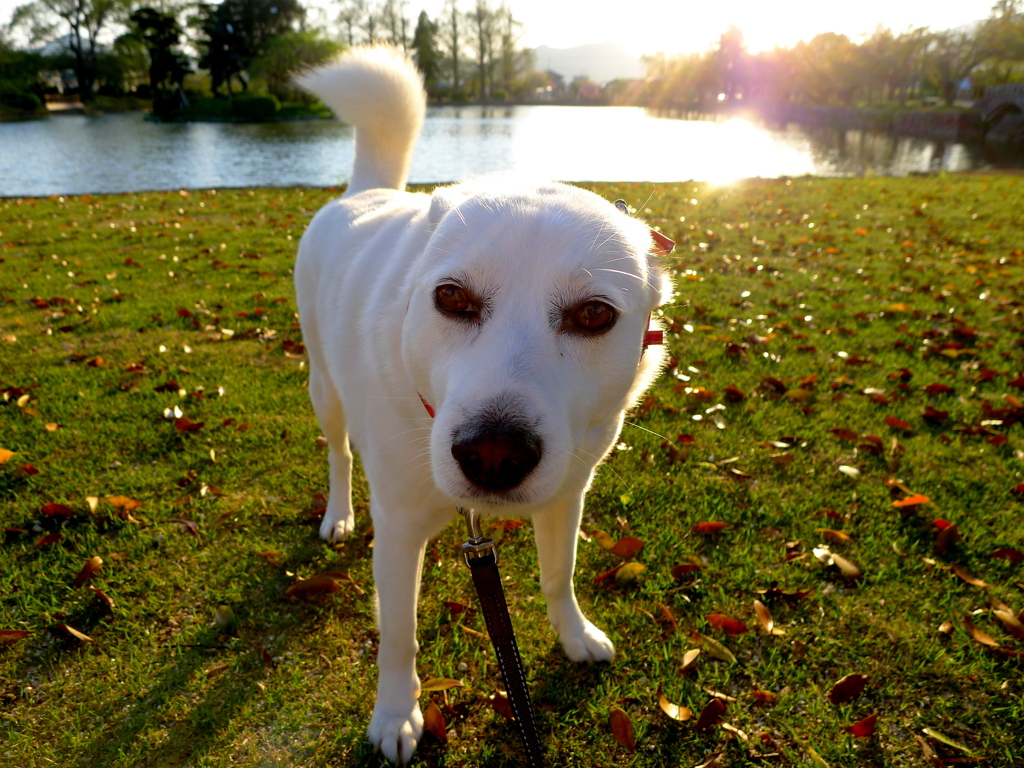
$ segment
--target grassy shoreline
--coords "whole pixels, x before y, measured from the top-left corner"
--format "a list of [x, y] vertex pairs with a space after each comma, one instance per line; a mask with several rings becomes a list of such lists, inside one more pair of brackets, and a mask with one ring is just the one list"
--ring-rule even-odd
[[[717, 188], [700, 183], [582, 185], [645, 208], [638, 213], [680, 243], [672, 259], [679, 294], [664, 313], [674, 364], [637, 411], [589, 497], [576, 581], [587, 613], [617, 641], [613, 664], [580, 668], [565, 660], [544, 617], [529, 526], [502, 530], [502, 568], [551, 764], [693, 766], [720, 750], [727, 765], [927, 765], [926, 747], [945, 757], [1011, 767], [1024, 759], [1021, 640], [1008, 619], [1024, 608], [1024, 497], [1024, 316], [1024, 180], [1004, 174], [914, 178], [751, 180]], [[357, 533], [335, 548], [315, 537], [327, 481], [326, 457], [305, 391], [306, 371], [289, 275], [295, 248], [310, 215], [338, 191], [306, 188], [214, 190], [0, 200], [0, 517], [7, 532], [0, 550], [0, 634], [0, 679], [0, 755], [12, 765], [112, 766], [375, 765], [364, 738], [376, 677], [369, 524], [364, 483], [356, 482]], [[428, 550], [420, 609], [420, 678], [457, 678], [465, 687], [428, 695], [446, 715], [448, 743], [426, 735], [414, 765], [516, 765], [519, 751], [511, 725], [488, 702], [501, 680], [473, 606], [472, 586], [456, 552], [463, 531], [453, 524]], [[631, 560], [645, 565], [635, 581], [594, 580], [623, 561], [597, 544], [595, 528], [644, 543]], [[698, 715], [715, 695], [726, 697], [725, 728], [672, 720], [658, 705], [658, 692]], [[325, 571], [346, 573], [336, 592], [289, 598], [291, 585]], [[635, 753], [620, 745], [608, 722], [612, 706], [627, 713], [638, 737]], [[868, 676], [864, 692], [836, 705], [827, 694], [850, 673]], [[784, 636], [763, 631], [753, 600], [764, 602]], [[842, 728], [877, 714], [874, 735], [858, 739]], [[821, 562], [824, 547], [855, 565], [857, 577]], [[104, 562], [85, 584], [74, 581], [93, 556]], [[717, 535], [694, 525], [728, 523]], [[929, 502], [893, 507], [917, 493]], [[984, 646], [971, 624], [1001, 647]], [[681, 670], [690, 649], [702, 652]]]

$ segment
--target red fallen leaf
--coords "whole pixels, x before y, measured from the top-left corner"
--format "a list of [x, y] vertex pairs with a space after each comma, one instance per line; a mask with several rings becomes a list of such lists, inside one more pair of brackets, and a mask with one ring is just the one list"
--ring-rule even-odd
[[716, 521], [709, 521], [696, 524], [693, 527], [693, 532], [704, 535], [716, 534], [728, 527], [730, 527], [730, 524]]
[[679, 434], [676, 439], [680, 444], [691, 444], [695, 441], [693, 435], [689, 434]]
[[423, 726], [425, 730], [441, 741], [446, 741], [447, 737], [445, 720], [443, 715], [435, 703], [432, 700], [423, 711]]
[[728, 635], [736, 635], [743, 634], [749, 631], [746, 625], [740, 620], [718, 613], [711, 613], [704, 618], [714, 627], [721, 630]]
[[953, 524], [943, 518], [937, 518], [933, 521], [933, 525], [941, 531], [945, 530]]
[[1012, 489], [1011, 488], [1011, 492], [1017, 495], [1024, 496], [1024, 484], [1019, 484]]
[[908, 368], [901, 368], [897, 371], [889, 374], [887, 378], [891, 380], [899, 380], [905, 382], [910, 381], [914, 375]]
[[892, 428], [898, 430], [907, 431], [911, 430], [911, 425], [907, 422], [900, 419], [894, 416], [887, 416], [885, 419], [886, 423]]
[[184, 318], [193, 317], [193, 312], [185, 308], [177, 308], [176, 312], [178, 316]]
[[1003, 547], [992, 552], [990, 556], [993, 558], [1009, 560], [1014, 565], [1018, 564], [1024, 560], [1024, 552], [1013, 548]]
[[922, 413], [922, 418], [930, 424], [937, 425], [941, 424], [948, 420], [949, 416], [949, 412], [945, 410], [937, 409], [930, 405], [926, 405]]
[[877, 719], [877, 713], [868, 716], [856, 723], [852, 725], [844, 727], [844, 731], [856, 737], [861, 738], [870, 737], [875, 731]]
[[788, 387], [779, 379], [774, 377], [766, 376], [762, 378], [762, 386], [767, 390], [775, 394], [782, 395], [787, 391]]
[[626, 564], [624, 563], [620, 563], [613, 568], [595, 577], [593, 581], [595, 583], [600, 583], [615, 576], [618, 571]]
[[458, 615], [464, 612], [470, 612], [476, 610], [469, 606], [457, 602], [451, 601], [443, 601], [443, 604], [450, 610], [453, 615]]
[[735, 386], [728, 386], [724, 391], [724, 399], [729, 402], [736, 403], [741, 402], [746, 399], [746, 395]]
[[854, 441], [858, 439], [858, 433], [852, 430], [845, 428], [832, 428], [827, 430], [841, 440]]
[[99, 571], [103, 564], [103, 559], [95, 555], [86, 562], [74, 580], [73, 585], [76, 588], [84, 584], [94, 577]]
[[930, 395], [939, 395], [950, 394], [954, 392], [953, 388], [947, 385], [939, 383], [933, 383], [923, 388], [925, 392]]
[[948, 523], [940, 518], [934, 522], [937, 526], [940, 519], [945, 525], [936, 539], [934, 547], [936, 554], [940, 555], [946, 555], [961, 538], [957, 525]]
[[726, 710], [726, 706], [725, 702], [718, 698], [712, 698], [701, 712], [695, 725], [696, 730], [707, 730], [718, 724], [724, 716]]
[[667, 626], [670, 633], [674, 633], [678, 631], [678, 624], [669, 607], [661, 603], [656, 602], [655, 605], [659, 608], [661, 615], [656, 619], [658, 622]]
[[613, 735], [618, 743], [629, 752], [634, 752], [636, 745], [636, 739], [634, 727], [627, 713], [618, 706], [612, 706], [609, 713], [609, 724]]
[[644, 546], [643, 542], [633, 537], [625, 537], [618, 540], [611, 549], [610, 551], [619, 556], [625, 559], [629, 559], [635, 556]]
[[46, 547], [59, 542], [64, 539], [64, 535], [59, 532], [53, 532], [43, 536], [36, 542], [36, 546], [41, 548]]
[[15, 470], [15, 475], [20, 478], [29, 477], [38, 474], [38, 469], [29, 463], [21, 463]]
[[671, 574], [674, 580], [679, 581], [696, 572], [702, 570], [702, 566], [690, 563], [684, 563], [674, 566], [671, 570]]
[[304, 598], [316, 595], [334, 593], [342, 588], [341, 582], [333, 575], [326, 573], [321, 573], [291, 585], [286, 591], [287, 596], [293, 598]]
[[864, 689], [868, 680], [867, 676], [860, 674], [851, 674], [842, 678], [833, 685], [828, 694], [828, 700], [836, 706], [851, 700], [859, 695]]
[[0, 646], [7, 644], [13, 643], [31, 634], [25, 630], [0, 630]]
[[1014, 388], [1024, 389], [1024, 375], [1008, 382], [1009, 386], [1016, 387]]
[[505, 718], [511, 720], [515, 720], [514, 714], [506, 692], [497, 689], [494, 694], [488, 700], [495, 712]]
[[94, 587], [90, 585], [89, 587], [102, 602], [106, 605], [108, 609], [113, 610], [115, 605], [113, 600], [106, 595], [103, 591], [98, 588]]
[[49, 503], [40, 508], [40, 513], [47, 516], [60, 516], [69, 518], [75, 515], [74, 510], [67, 506], [59, 503]]
[[1008, 441], [1008, 437], [1004, 435], [996, 435], [988, 438], [986, 441], [989, 444], [996, 447], [1006, 444]]
[[175, 428], [182, 432], [191, 433], [197, 432], [203, 428], [205, 422], [195, 422], [187, 417], [181, 417], [174, 420]]

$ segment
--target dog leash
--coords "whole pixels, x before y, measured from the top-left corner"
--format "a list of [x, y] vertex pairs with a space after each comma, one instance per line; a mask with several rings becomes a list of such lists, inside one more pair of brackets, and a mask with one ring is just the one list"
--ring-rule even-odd
[[497, 566], [497, 549], [494, 540], [484, 537], [479, 528], [479, 518], [474, 510], [458, 507], [458, 512], [465, 518], [470, 538], [461, 546], [464, 558], [471, 572], [488, 633], [494, 647], [512, 711], [519, 730], [526, 756], [526, 764], [532, 768], [543, 768], [545, 764], [540, 737], [529, 696], [522, 664]]

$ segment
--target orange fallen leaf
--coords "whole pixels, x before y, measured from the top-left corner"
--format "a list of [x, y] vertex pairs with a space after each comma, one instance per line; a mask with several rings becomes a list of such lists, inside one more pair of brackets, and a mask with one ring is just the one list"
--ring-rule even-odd
[[779, 696], [773, 692], [759, 689], [758, 689], [753, 692], [754, 699], [759, 702], [769, 704], [776, 704], [779, 700]]
[[988, 634], [976, 627], [969, 615], [965, 614], [964, 619], [965, 627], [969, 635], [977, 642], [983, 645], [994, 648], [1001, 648], [1001, 644], [996, 641]]
[[108, 609], [112, 611], [115, 606], [114, 601], [110, 598], [100, 589], [90, 585], [89, 587], [101, 601], [106, 605]]
[[73, 587], [78, 587], [84, 584], [94, 577], [103, 565], [103, 560], [98, 555], [88, 559], [76, 577], [73, 583]]
[[718, 698], [712, 698], [701, 712], [695, 725], [697, 730], [707, 730], [718, 724], [724, 716], [726, 710], [726, 706], [725, 702]]
[[0, 645], [13, 643], [31, 634], [25, 630], [0, 630]]
[[125, 513], [129, 513], [143, 505], [139, 501], [123, 496], [106, 497], [107, 502], [120, 512]]
[[892, 502], [892, 506], [896, 508], [902, 508], [932, 503], [928, 497], [922, 494], [914, 494], [903, 499]]
[[612, 706], [609, 713], [609, 722], [612, 733], [618, 743], [629, 752], [634, 752], [636, 745], [636, 739], [634, 727], [628, 715], [624, 710], [617, 706]]
[[445, 720], [443, 715], [435, 703], [432, 700], [423, 711], [423, 725], [425, 730], [441, 741], [446, 741], [447, 737]]
[[851, 674], [842, 678], [833, 685], [828, 694], [828, 699], [832, 704], [837, 705], [847, 702], [858, 696], [864, 689], [868, 680], [867, 676], [860, 674]]
[[5, 449], [0, 449], [0, 464], [4, 464], [11, 458], [15, 455], [15, 452]]
[[850, 543], [854, 540], [849, 535], [842, 531], [831, 529], [817, 529], [818, 532], [822, 534], [823, 538], [831, 543]]

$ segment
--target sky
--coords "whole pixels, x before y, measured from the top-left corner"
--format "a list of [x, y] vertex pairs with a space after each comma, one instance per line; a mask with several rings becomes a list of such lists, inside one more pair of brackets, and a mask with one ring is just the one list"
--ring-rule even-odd
[[[832, 0], [714, 0], [697, 3], [690, 0], [586, 0], [507, 0], [515, 17], [524, 23], [524, 46], [565, 48], [588, 43], [616, 42], [634, 55], [706, 51], [732, 23], [743, 31], [748, 50], [756, 52], [779, 46], [788, 47], [823, 32], [841, 32], [856, 40], [870, 33], [880, 24], [898, 33], [911, 27], [926, 26], [935, 31], [949, 29], [986, 18], [995, 0], [859, 0], [855, 2], [836, 2]], [[407, 0], [408, 15], [414, 19], [422, 9], [436, 19], [444, 0]], [[0, 0], [0, 22], [6, 23], [17, 5], [26, 0]], [[306, 0], [305, 5], [330, 10], [338, 5], [328, 0]], [[467, 10], [474, 0], [461, 0]]]

